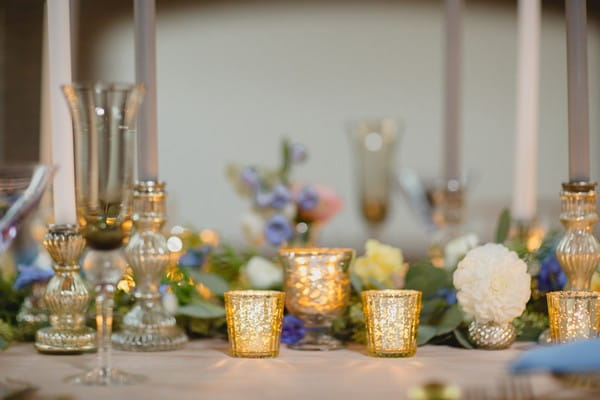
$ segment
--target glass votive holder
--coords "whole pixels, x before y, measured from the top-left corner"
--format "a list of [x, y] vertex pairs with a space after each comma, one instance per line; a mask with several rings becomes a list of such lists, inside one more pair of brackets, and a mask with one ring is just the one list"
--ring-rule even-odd
[[416, 353], [417, 341], [417, 332], [421, 307], [422, 292], [414, 290], [368, 290], [361, 293], [364, 314], [365, 318], [367, 338], [367, 350], [369, 355], [373, 357], [411, 357]]
[[547, 294], [550, 328], [550, 337], [553, 343], [564, 343], [600, 337], [600, 292], [584, 291], [555, 291]]
[[234, 290], [224, 293], [230, 353], [233, 357], [260, 358], [277, 357], [279, 352], [285, 293], [278, 291], [256, 290]]
[[348, 305], [350, 293], [350, 279], [349, 270], [355, 256], [355, 251], [351, 249], [333, 248], [290, 248], [281, 250], [279, 254], [285, 271], [284, 285], [286, 296], [286, 306], [289, 312], [303, 321], [305, 328], [305, 335], [300, 341], [288, 346], [293, 349], [321, 351], [334, 350], [342, 347], [342, 343], [331, 335], [331, 327], [334, 320], [340, 316]]

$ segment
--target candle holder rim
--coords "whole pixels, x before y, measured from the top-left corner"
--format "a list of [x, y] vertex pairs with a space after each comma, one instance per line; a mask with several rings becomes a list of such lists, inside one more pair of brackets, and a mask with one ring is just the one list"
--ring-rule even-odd
[[356, 131], [360, 128], [367, 127], [365, 134], [369, 133], [368, 131], [376, 130], [371, 126], [380, 126], [384, 122], [391, 121], [394, 123], [395, 135], [384, 134], [385, 137], [392, 137], [396, 140], [402, 138], [403, 135], [406, 128], [406, 125], [402, 117], [370, 115], [363, 118], [360, 117], [348, 119], [345, 124], [346, 130], [349, 136], [352, 137], [359, 135]]
[[48, 233], [67, 234], [80, 234], [81, 232], [81, 226], [78, 224], [65, 223], [63, 224], [48, 224], [47, 227]]
[[561, 298], [583, 299], [590, 298], [595, 298], [600, 299], [600, 292], [595, 291], [575, 290], [571, 291], [567, 290], [561, 291], [555, 291], [549, 292], [545, 295], [550, 298], [560, 299]]
[[81, 81], [79, 82], [73, 82], [66, 84], [61, 85], [61, 89], [64, 91], [68, 89], [77, 90], [87, 90], [95, 92], [109, 91], [118, 92], [125, 92], [134, 89], [145, 90], [145, 84], [143, 83], [120, 82], [100, 81]]
[[386, 297], [410, 297], [415, 295], [422, 296], [422, 291], [410, 289], [371, 289], [369, 290], [365, 290], [361, 292], [361, 296], [366, 297], [370, 295], [375, 295], [381, 297], [385, 296]]
[[589, 181], [570, 181], [562, 183], [562, 188], [564, 192], [584, 193], [591, 192], [595, 192], [597, 187], [597, 183]]
[[285, 295], [285, 292], [281, 291], [273, 290], [252, 290], [254, 289], [243, 290], [229, 290], [224, 293], [224, 296], [231, 297], [280, 297]]
[[152, 179], [148, 179], [150, 180], [136, 180], [134, 184], [134, 189], [139, 191], [140, 187], [143, 191], [163, 191], [166, 186], [166, 184], [164, 181]]
[[352, 248], [320, 248], [316, 247], [310, 248], [297, 248], [292, 248], [279, 249], [279, 255], [284, 256], [288, 256], [293, 254], [308, 255], [321, 255], [350, 253], [354, 253], [357, 251]]

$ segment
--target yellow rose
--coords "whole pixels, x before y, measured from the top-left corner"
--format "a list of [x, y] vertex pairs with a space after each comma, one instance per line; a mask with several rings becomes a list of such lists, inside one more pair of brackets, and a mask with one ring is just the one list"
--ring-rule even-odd
[[353, 270], [355, 274], [359, 276], [365, 285], [370, 286], [372, 278], [390, 287], [399, 286], [397, 282], [402, 282], [407, 269], [403, 261], [403, 256], [401, 250], [397, 248], [383, 244], [376, 240], [370, 239], [365, 243], [366, 254], [356, 260]]

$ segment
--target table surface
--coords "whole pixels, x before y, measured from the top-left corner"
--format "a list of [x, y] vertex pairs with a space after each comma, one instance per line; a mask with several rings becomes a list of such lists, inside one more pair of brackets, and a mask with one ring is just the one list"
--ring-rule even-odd
[[[468, 350], [439, 346], [426, 346], [419, 348], [415, 357], [402, 359], [385, 359], [368, 357], [362, 346], [353, 345], [346, 349], [330, 352], [309, 352], [289, 350], [283, 346], [277, 359], [243, 359], [229, 357], [227, 343], [217, 339], [191, 341], [184, 349], [170, 352], [142, 353], [114, 351], [113, 363], [115, 367], [146, 376], [147, 380], [142, 384], [119, 387], [89, 387], [66, 384], [64, 378], [95, 366], [95, 354], [75, 355], [43, 355], [36, 352], [31, 344], [16, 344], [0, 353], [0, 377], [25, 380], [39, 387], [34, 399], [50, 399], [60, 395], [66, 395], [74, 399], [139, 399], [283, 399], [287, 400], [342, 399], [404, 399], [409, 387], [434, 380], [466, 387], [492, 387], [507, 378], [507, 365], [524, 349], [533, 345], [517, 343], [510, 349], [499, 351]], [[537, 399], [563, 399], [568, 398], [587, 399], [599, 398], [591, 394], [562, 388], [557, 381], [547, 375], [535, 375], [530, 377]]]

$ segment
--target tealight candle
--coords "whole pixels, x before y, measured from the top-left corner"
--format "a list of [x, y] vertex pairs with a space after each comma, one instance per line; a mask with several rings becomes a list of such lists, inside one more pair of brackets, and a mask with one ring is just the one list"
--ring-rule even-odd
[[550, 325], [550, 337], [554, 343], [563, 343], [594, 338], [600, 336], [600, 292], [576, 291], [558, 291], [548, 293], [547, 297]]
[[235, 357], [258, 358], [276, 357], [279, 353], [280, 335], [281, 333], [285, 293], [277, 291], [241, 290], [225, 292], [226, 317], [231, 355]]
[[410, 357], [416, 353], [416, 342], [422, 293], [414, 290], [368, 290], [361, 293], [366, 324], [367, 338], [367, 349], [370, 356], [377, 357]]

